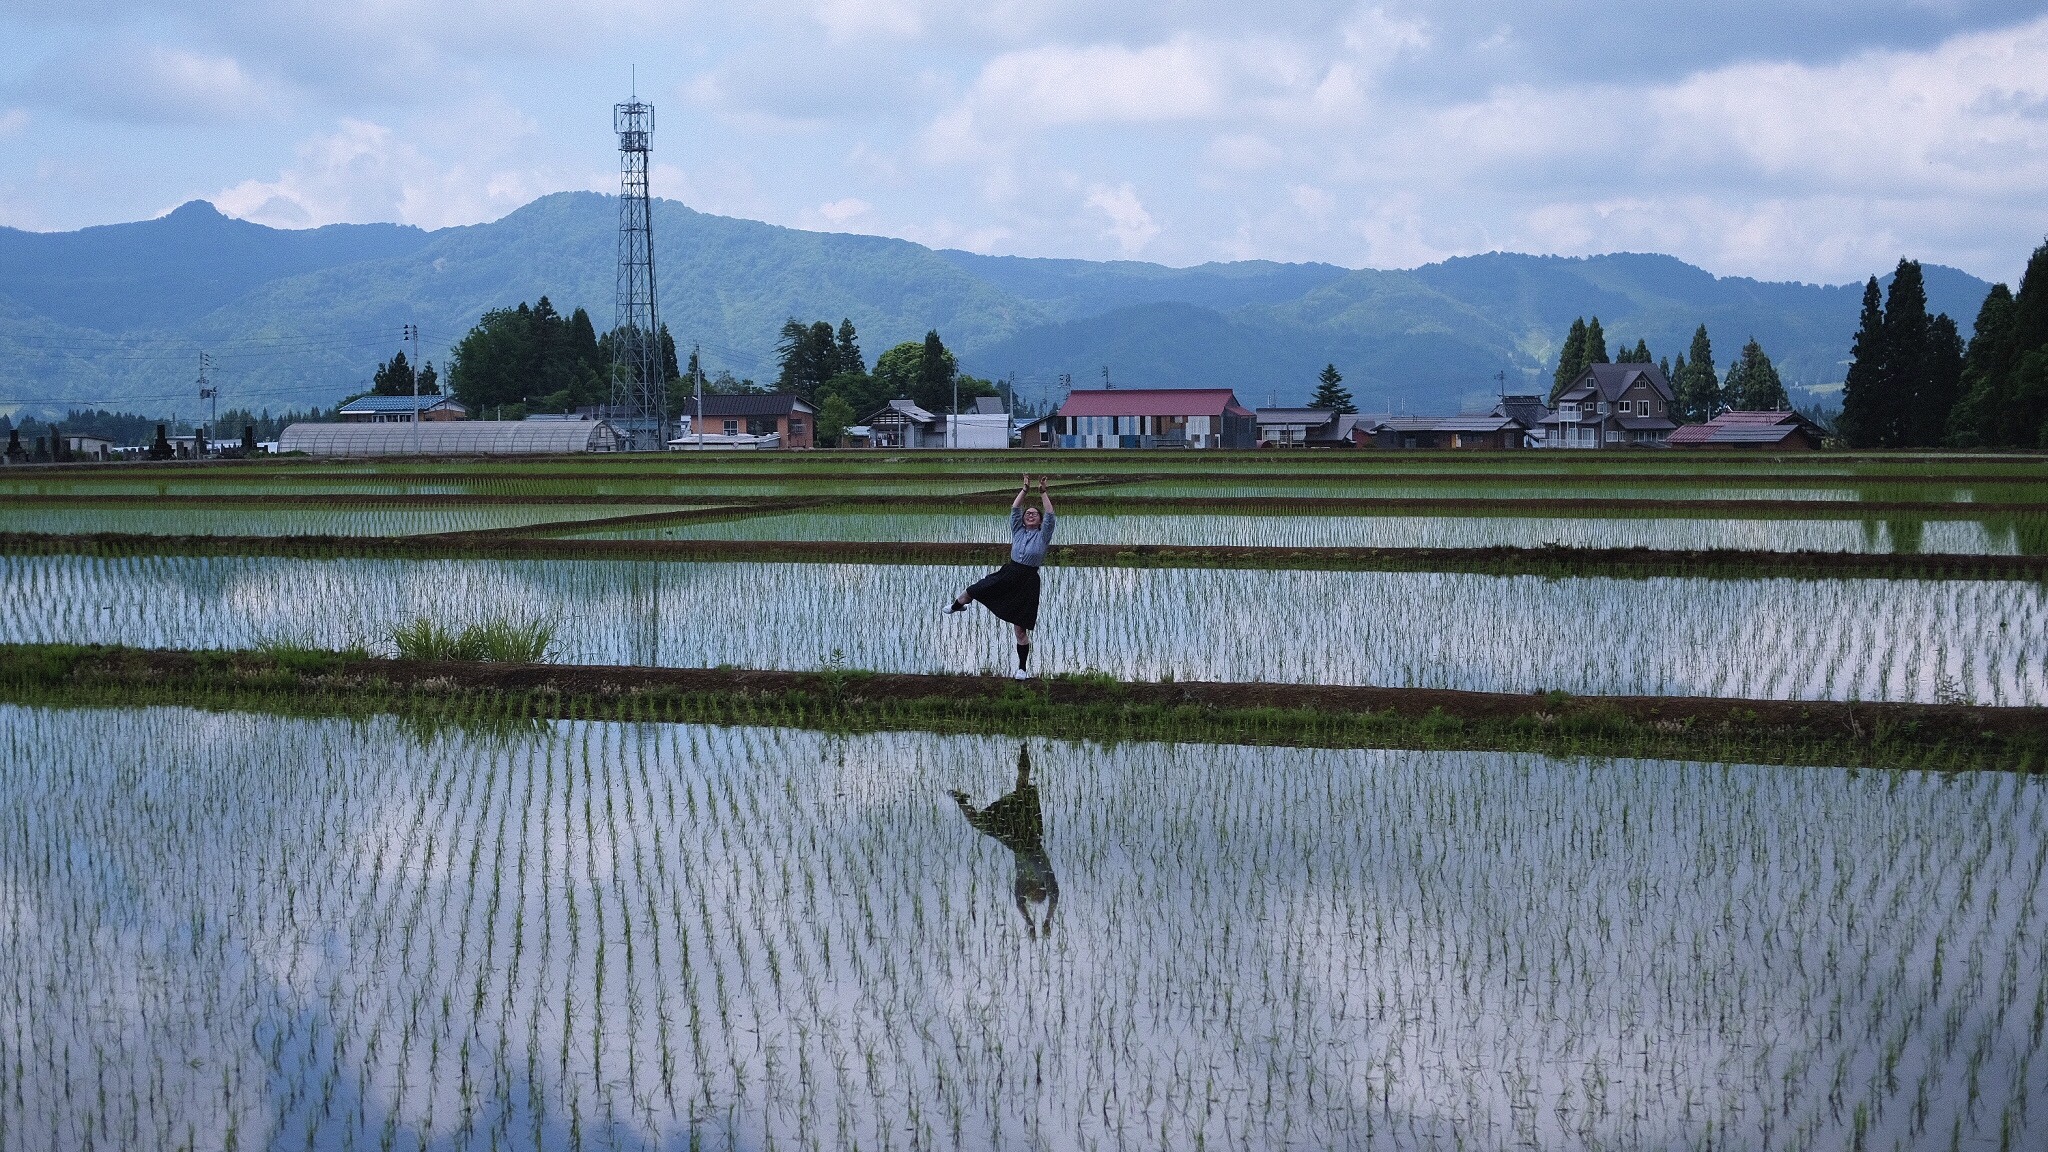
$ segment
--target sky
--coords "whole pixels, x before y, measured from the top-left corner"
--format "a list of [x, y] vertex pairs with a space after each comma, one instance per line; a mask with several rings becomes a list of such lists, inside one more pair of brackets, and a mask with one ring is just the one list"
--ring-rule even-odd
[[634, 92], [657, 106], [653, 192], [707, 212], [1003, 254], [1146, 260], [1177, 265], [1250, 258], [1394, 268], [1490, 250], [1554, 253], [1665, 251], [1721, 274], [1834, 283], [1888, 270], [1902, 255], [2011, 281], [2048, 230], [2048, 0], [1741, 0], [1724, 4], [1533, 0], [1365, 3], [1218, 0], [1109, 4], [1094, 0], [553, 0], [10, 0], [0, 8], [0, 225], [49, 231], [156, 216], [192, 198], [273, 227], [390, 220], [431, 228], [493, 220], [548, 191], [618, 188], [611, 106]]

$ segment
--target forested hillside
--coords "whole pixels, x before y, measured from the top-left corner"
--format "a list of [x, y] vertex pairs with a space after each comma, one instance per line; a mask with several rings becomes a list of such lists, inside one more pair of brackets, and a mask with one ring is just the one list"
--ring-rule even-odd
[[[1362, 406], [1448, 411], [1491, 395], [1502, 372], [1510, 388], [1546, 389], [1561, 333], [1574, 315], [1598, 314], [1611, 338], [1676, 353], [1701, 322], [1732, 348], [1753, 335], [1771, 352], [1798, 400], [1807, 386], [1839, 384], [1858, 316], [1860, 288], [1722, 279], [1666, 256], [1618, 255], [1578, 259], [1490, 253], [1397, 272], [1251, 261], [1177, 269], [1149, 264], [979, 256], [884, 238], [809, 232], [709, 215], [663, 200], [654, 214], [661, 314], [682, 349], [700, 345], [705, 368], [760, 380], [773, 377], [777, 335], [789, 317], [851, 319], [874, 349], [940, 332], [967, 374], [1016, 378], [1024, 395], [1046, 398], [1066, 375], [1085, 387], [1108, 373], [1120, 385], [1227, 384], [1255, 403], [1304, 399], [1324, 363], [1338, 363]], [[323, 404], [364, 389], [408, 322], [424, 329], [424, 359], [437, 362], [486, 311], [548, 296], [564, 315], [583, 306], [602, 329], [611, 315], [617, 201], [595, 193], [549, 195], [493, 223], [428, 232], [386, 224], [284, 232], [226, 218], [199, 202], [156, 220], [54, 235], [0, 229], [0, 411], [59, 412], [74, 406], [195, 413], [198, 353], [211, 352], [224, 402], [259, 409]], [[1930, 308], [1973, 317], [1988, 286], [1950, 268], [1926, 267]]]

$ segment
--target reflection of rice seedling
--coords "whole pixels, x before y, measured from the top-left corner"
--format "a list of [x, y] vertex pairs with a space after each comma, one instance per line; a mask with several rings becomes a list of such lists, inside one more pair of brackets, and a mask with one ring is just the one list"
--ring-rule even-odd
[[[854, 737], [756, 728], [561, 720], [503, 742], [456, 724], [423, 753], [403, 720], [315, 720], [169, 709], [0, 709], [0, 966], [0, 1132], [37, 1133], [36, 1146], [225, 1146], [233, 1139], [318, 1148], [821, 1147], [1350, 1147], [1588, 1148], [1722, 1144], [1738, 1147], [2042, 1146], [2038, 1091], [2048, 1000], [2038, 941], [2048, 921], [2048, 791], [2017, 775], [1805, 770], [1514, 755], [1042, 742], [1046, 844], [1069, 894], [1053, 936], [1033, 943], [1014, 921], [1011, 862], [981, 853], [936, 789], [1006, 776], [1012, 741], [903, 732]], [[148, 1012], [95, 1011], [127, 996]]]
[[421, 660], [535, 663], [548, 661], [553, 653], [557, 625], [549, 619], [514, 620], [498, 616], [457, 630], [423, 616], [393, 629], [391, 636], [399, 658]]

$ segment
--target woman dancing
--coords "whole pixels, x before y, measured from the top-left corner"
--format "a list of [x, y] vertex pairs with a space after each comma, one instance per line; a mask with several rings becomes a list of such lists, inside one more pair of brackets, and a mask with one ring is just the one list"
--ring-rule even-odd
[[1013, 540], [1010, 561], [1000, 569], [969, 586], [946, 608], [947, 614], [964, 611], [970, 602], [979, 601], [996, 616], [1014, 626], [1018, 667], [1013, 677], [1026, 680], [1032, 640], [1031, 633], [1036, 628], [1041, 590], [1040, 572], [1054, 528], [1054, 513], [1044, 475], [1038, 481], [1041, 508], [1024, 507], [1032, 479], [1027, 474], [1011, 506], [1010, 523]]

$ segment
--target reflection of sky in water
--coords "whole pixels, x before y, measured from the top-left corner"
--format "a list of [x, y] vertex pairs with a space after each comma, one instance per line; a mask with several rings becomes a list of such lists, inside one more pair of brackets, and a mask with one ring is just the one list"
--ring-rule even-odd
[[[1543, 578], [1448, 574], [1053, 567], [1047, 574], [1034, 668], [1053, 673], [1098, 669], [1123, 678], [1393, 685], [1504, 691], [1923, 701], [1955, 696], [1997, 705], [2048, 704], [2048, 589], [2033, 583], [1966, 581]], [[571, 663], [820, 668], [838, 651], [847, 667], [906, 672], [1007, 672], [1013, 660], [1009, 634], [979, 611], [947, 619], [940, 609], [981, 570], [932, 566], [544, 561], [409, 561], [157, 556], [120, 558], [0, 556], [0, 641], [111, 642], [144, 647], [244, 647], [278, 636], [385, 646], [392, 627], [424, 614], [455, 624], [495, 614], [556, 618], [560, 658]]]
[[1961, 1134], [1964, 1145], [2038, 1147], [2044, 1114], [2020, 1108], [2020, 1079], [2039, 1067], [2048, 811], [2040, 782], [1987, 773], [1943, 777], [1509, 755], [1030, 743], [1048, 853], [1062, 892], [1050, 932], [1034, 940], [1012, 906], [1012, 851], [962, 820], [949, 789], [989, 798], [1013, 786], [1018, 743], [1006, 739], [569, 723], [416, 737], [394, 720], [314, 721], [162, 710], [6, 710], [0, 724], [0, 1058], [22, 1077], [0, 1096], [0, 1128], [34, 1146], [240, 1146], [550, 1148], [728, 1146], [1334, 1147], [1672, 1146], [1847, 1146], [1860, 1112], [1873, 1148]]
[[[1432, 548], [1471, 547], [1639, 547], [1672, 550], [1720, 549], [1786, 551], [2000, 554], [2048, 552], [2048, 517], [1994, 521], [1834, 520], [1438, 516], [1134, 514], [1074, 512], [1061, 515], [1057, 532], [1061, 543], [1202, 546]], [[588, 539], [941, 541], [1007, 542], [1007, 521], [998, 515], [953, 513], [802, 512], [680, 524], [591, 529], [574, 535]]]

